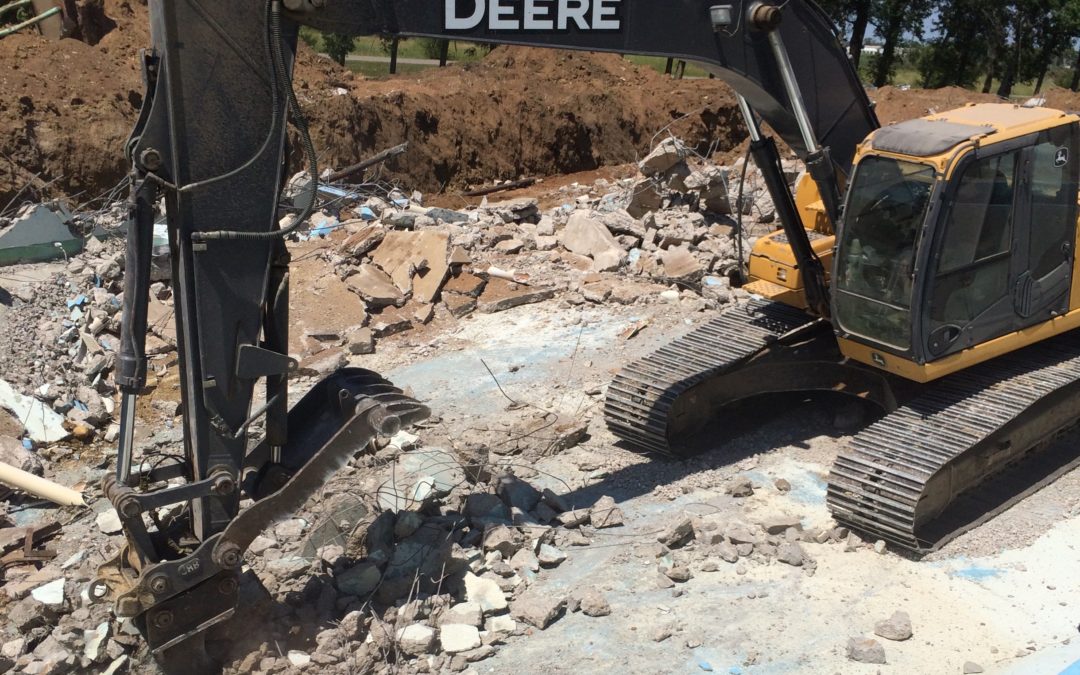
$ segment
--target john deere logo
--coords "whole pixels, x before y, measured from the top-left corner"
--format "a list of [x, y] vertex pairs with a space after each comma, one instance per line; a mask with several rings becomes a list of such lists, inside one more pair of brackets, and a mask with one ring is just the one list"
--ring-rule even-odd
[[1056, 150], [1054, 161], [1054, 167], [1059, 168], [1066, 166], [1069, 160], [1069, 151], [1067, 147], [1063, 147]]
[[581, 31], [616, 31], [622, 28], [621, 17], [623, 0], [445, 0], [445, 29], [452, 31], [467, 31], [483, 27], [493, 31], [564, 31], [574, 29]]

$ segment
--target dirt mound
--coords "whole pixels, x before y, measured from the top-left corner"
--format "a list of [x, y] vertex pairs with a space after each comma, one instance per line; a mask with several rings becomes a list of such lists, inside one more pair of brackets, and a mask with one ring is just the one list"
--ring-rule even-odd
[[[948, 87], [931, 90], [912, 89], [904, 90], [895, 87], [887, 86], [869, 92], [869, 96], [876, 104], [876, 110], [882, 124], [886, 125], [960, 107], [970, 103], [999, 103], [1003, 100], [994, 94], [984, 94], [956, 87]], [[1080, 110], [1080, 94], [1064, 89], [1054, 87], [1043, 93], [1047, 101], [1045, 106], [1065, 110]]]
[[136, 59], [139, 48], [150, 43], [145, 9], [142, 5], [114, 0], [107, 3], [107, 14], [125, 29], [109, 31], [94, 47], [74, 39], [52, 42], [31, 34], [17, 34], [0, 41], [0, 60], [6, 67], [0, 70], [0, 177], [0, 207], [20, 190], [27, 186], [25, 194], [34, 197], [63, 194], [85, 200], [115, 185], [126, 173], [121, 150], [142, 103], [143, 89]]
[[616, 56], [503, 47], [475, 66], [425, 71], [415, 78], [374, 81], [355, 78], [349, 87], [351, 96], [337, 96], [330, 88], [309, 90], [316, 142], [328, 164], [338, 166], [354, 162], [359, 155], [409, 140], [409, 152], [395, 163], [398, 178], [429, 190], [522, 175], [548, 175], [595, 169], [602, 165], [629, 162], [648, 152], [654, 134], [676, 121], [673, 131], [705, 151], [714, 140], [722, 150], [741, 140], [741, 126], [730, 90], [715, 81], [674, 82]]
[[[713, 142], [723, 151], [742, 137], [731, 91], [717, 81], [673, 81], [614, 56], [499, 47], [483, 62], [384, 80], [367, 80], [302, 49], [297, 70], [297, 92], [310, 119], [323, 166], [342, 167], [407, 139], [411, 149], [389, 167], [391, 179], [428, 192], [496, 179], [574, 172], [631, 161], [648, 151], [653, 135], [674, 121], [673, 131], [704, 150]], [[137, 66], [137, 50], [149, 44], [146, 7], [137, 1], [106, 0], [105, 12], [117, 25], [93, 47], [71, 39], [53, 43], [33, 35], [17, 35], [0, 42], [0, 61], [11, 65], [0, 74], [0, 205], [22, 190], [33, 198], [64, 194], [83, 201], [113, 187], [127, 173], [122, 149], [144, 96]], [[299, 164], [302, 153], [291, 153]]]

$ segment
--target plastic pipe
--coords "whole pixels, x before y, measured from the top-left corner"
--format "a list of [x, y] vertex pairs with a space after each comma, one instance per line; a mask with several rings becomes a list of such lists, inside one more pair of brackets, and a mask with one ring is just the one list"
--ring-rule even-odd
[[6, 463], [0, 461], [0, 481], [13, 487], [63, 506], [86, 506], [81, 493], [17, 468]]

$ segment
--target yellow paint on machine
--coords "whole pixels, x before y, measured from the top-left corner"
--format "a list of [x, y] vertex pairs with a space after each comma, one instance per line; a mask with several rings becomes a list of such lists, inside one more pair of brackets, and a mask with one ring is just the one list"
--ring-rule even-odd
[[840, 349], [843, 355], [861, 363], [872, 366], [920, 383], [926, 383], [957, 372], [1080, 327], [1080, 310], [1075, 310], [1037, 325], [993, 339], [963, 351], [926, 364], [919, 364], [848, 339], [838, 338]]
[[[807, 306], [802, 273], [798, 268], [792, 250], [783, 231], [778, 231], [761, 238], [755, 245], [751, 254], [749, 265], [749, 285], [753, 285], [757, 282], [765, 282], [758, 290], [746, 289], [765, 297], [804, 310]], [[811, 246], [827, 271], [831, 270], [835, 237], [812, 232]]]

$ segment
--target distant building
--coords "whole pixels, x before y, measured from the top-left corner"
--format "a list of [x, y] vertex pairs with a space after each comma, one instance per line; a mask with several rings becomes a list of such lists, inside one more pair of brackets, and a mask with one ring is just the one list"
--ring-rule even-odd
[[862, 47], [861, 53], [865, 55], [879, 55], [883, 53], [883, 45], [869, 44]]

